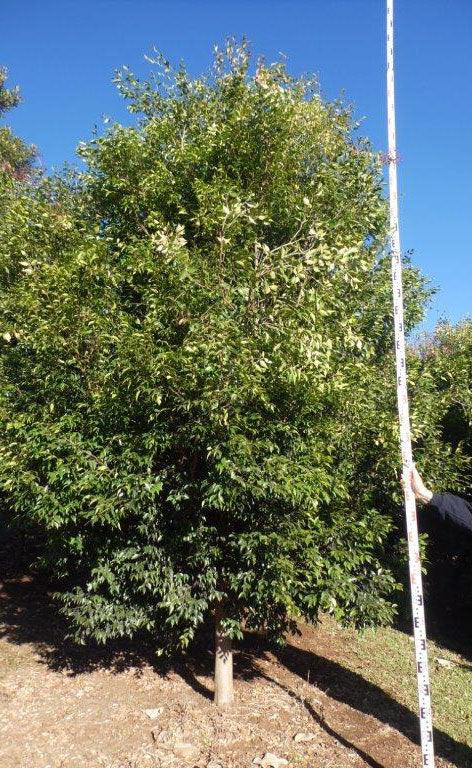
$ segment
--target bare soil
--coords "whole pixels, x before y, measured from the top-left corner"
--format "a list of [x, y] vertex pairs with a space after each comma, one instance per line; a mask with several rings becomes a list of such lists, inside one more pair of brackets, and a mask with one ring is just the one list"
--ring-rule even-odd
[[[421, 765], [416, 714], [404, 704], [400, 690], [388, 690], [368, 681], [369, 656], [360, 657], [357, 645], [346, 643], [346, 634], [327, 621], [316, 628], [302, 627], [300, 636], [290, 637], [284, 650], [270, 649], [261, 637], [248, 637], [235, 657], [236, 703], [230, 711], [218, 711], [212, 703], [212, 657], [204, 642], [187, 657], [168, 667], [154, 657], [151, 647], [124, 645], [106, 649], [78, 648], [63, 641], [63, 627], [44, 584], [28, 577], [12, 577], [3, 581], [0, 595], [3, 623], [0, 633], [0, 765], [4, 768], [213, 768], [245, 768], [268, 752], [285, 759], [292, 768], [362, 768], [408, 768]], [[472, 768], [472, 748], [440, 731], [435, 734], [439, 767]], [[145, 713], [147, 709], [162, 709], [153, 720]]]

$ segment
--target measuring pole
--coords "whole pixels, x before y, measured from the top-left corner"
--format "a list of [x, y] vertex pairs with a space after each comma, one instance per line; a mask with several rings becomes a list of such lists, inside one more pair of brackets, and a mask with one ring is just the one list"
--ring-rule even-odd
[[392, 276], [396, 362], [398, 411], [400, 428], [400, 435], [408, 541], [409, 567], [418, 691], [421, 744], [423, 766], [434, 767], [433, 732], [424, 606], [415, 497], [411, 487], [410, 477], [413, 466], [407, 386], [403, 306], [402, 269], [399, 228], [396, 137], [394, 77], [393, 34], [393, 0], [387, 0], [387, 78], [388, 134], [389, 197], [390, 209], [390, 239], [392, 262]]

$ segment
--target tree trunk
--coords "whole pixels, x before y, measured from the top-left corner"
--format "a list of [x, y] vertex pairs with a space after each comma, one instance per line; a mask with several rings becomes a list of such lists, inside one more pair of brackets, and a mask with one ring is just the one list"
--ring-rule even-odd
[[233, 652], [231, 639], [225, 636], [222, 631], [221, 621], [224, 617], [224, 611], [222, 607], [218, 606], [215, 612], [215, 662], [214, 685], [214, 702], [216, 706], [223, 707], [231, 705], [234, 699], [233, 684]]

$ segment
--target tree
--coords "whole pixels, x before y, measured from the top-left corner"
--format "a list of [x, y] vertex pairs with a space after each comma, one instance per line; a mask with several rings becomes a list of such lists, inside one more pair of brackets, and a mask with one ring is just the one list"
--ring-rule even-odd
[[[29, 240], [33, 245], [36, 233], [31, 232], [28, 237], [28, 209], [27, 198], [32, 202], [30, 183], [33, 179], [33, 166], [36, 155], [36, 147], [28, 146], [7, 127], [1, 125], [0, 130], [0, 246], [2, 269], [0, 276], [0, 286], [8, 282], [14, 272], [19, 268], [18, 263], [21, 258], [21, 251]], [[9, 110], [20, 104], [20, 95], [18, 87], [8, 90], [5, 86], [7, 72], [5, 68], [0, 67], [0, 118]]]
[[[33, 162], [36, 156], [36, 151], [35, 147], [27, 146], [20, 138], [16, 137], [8, 127], [2, 126], [0, 129], [0, 173], [6, 173], [13, 176], [18, 179], [24, 179], [31, 171]], [[11, 89], [5, 88], [5, 83], [7, 76], [7, 71], [4, 67], [0, 67], [0, 118], [5, 112], [19, 105], [21, 99], [18, 87]]]
[[[387, 263], [383, 254], [387, 224], [379, 161], [365, 140], [356, 140], [350, 111], [338, 103], [324, 103], [310, 79], [292, 79], [281, 64], [258, 63], [252, 75], [247, 48], [228, 45], [208, 77], [196, 79], [158, 59], [158, 77], [142, 83], [125, 69], [116, 76], [119, 88], [141, 120], [134, 128], [117, 125], [79, 149], [89, 168], [77, 182], [39, 189], [28, 211], [28, 230], [17, 230], [24, 259], [0, 301], [3, 340], [0, 370], [0, 486], [13, 516], [32, 526], [44, 540], [42, 559], [58, 577], [67, 577], [60, 599], [79, 640], [151, 633], [160, 649], [186, 647], [203, 621], [212, 616], [216, 625], [217, 703], [232, 701], [232, 640], [241, 636], [242, 628], [263, 628], [276, 640], [301, 617], [316, 622], [320, 610], [361, 626], [388, 621], [395, 610], [390, 600], [397, 583], [380, 561], [391, 524], [356, 486], [367, 454], [355, 448], [370, 436], [371, 417], [360, 417], [360, 404], [368, 401], [375, 360], [384, 359], [392, 339]], [[420, 276], [407, 268], [407, 289], [411, 285], [410, 318], [418, 316], [425, 294]], [[11, 251], [7, 246], [0, 258], [11, 264]]]

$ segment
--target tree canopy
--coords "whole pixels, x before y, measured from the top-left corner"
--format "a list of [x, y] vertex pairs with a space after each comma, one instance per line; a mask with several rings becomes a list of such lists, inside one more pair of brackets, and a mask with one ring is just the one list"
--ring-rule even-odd
[[[390, 620], [396, 580], [385, 564], [385, 546], [391, 527], [372, 482], [378, 445], [391, 484], [398, 455], [393, 380], [382, 374], [391, 364], [392, 330], [384, 200], [380, 159], [356, 130], [349, 108], [322, 100], [314, 81], [290, 77], [282, 64], [251, 63], [247, 48], [227, 45], [208, 76], [195, 79], [158, 58], [155, 77], [142, 82], [125, 68], [116, 77], [119, 89], [139, 118], [135, 126], [115, 125], [79, 149], [88, 170], [69, 179], [51, 180], [19, 198], [16, 210], [0, 224], [7, 236], [0, 250], [2, 343], [0, 355], [0, 486], [13, 516], [33, 527], [43, 545], [42, 560], [59, 576], [68, 577], [60, 598], [79, 639], [130, 636], [143, 630], [153, 633], [160, 648], [189, 642], [199, 625], [220, 606], [224, 609], [223, 632], [237, 638], [242, 626], [264, 628], [276, 639], [300, 617], [315, 621], [320, 610], [361, 626]], [[428, 290], [420, 275], [406, 263], [405, 290], [409, 328], [420, 318]]]

